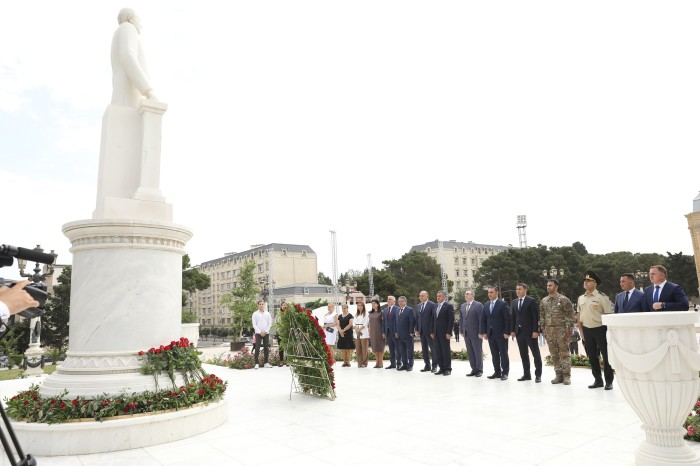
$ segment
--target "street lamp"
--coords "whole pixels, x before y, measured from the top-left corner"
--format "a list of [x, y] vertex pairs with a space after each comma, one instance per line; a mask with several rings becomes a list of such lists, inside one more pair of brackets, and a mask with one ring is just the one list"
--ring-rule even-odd
[[639, 291], [643, 291], [644, 280], [648, 278], [648, 272], [643, 272], [638, 270], [633, 274], [636, 282], [639, 283]]
[[[41, 318], [42, 317], [38, 316], [31, 319], [30, 324], [30, 340], [28, 349], [24, 352], [24, 360], [25, 376], [39, 375], [43, 375], [43, 369], [44, 365], [43, 352], [40, 348]], [[47, 292], [47, 287], [43, 282], [45, 278], [53, 274], [54, 270], [53, 265], [45, 264], [41, 268], [39, 262], [35, 263], [34, 273], [24, 273], [28, 262], [24, 259], [18, 259], [18, 266], [21, 277], [29, 279], [35, 287]], [[33, 250], [43, 254], [43, 249], [38, 244]], [[54, 257], [54, 264], [56, 261], [57, 255], [52, 249], [51, 253]]]
[[556, 279], [563, 278], [565, 272], [563, 268], [561, 268], [557, 269], [557, 267], [553, 265], [552, 265], [549, 271], [547, 269], [543, 269], [542, 272], [542, 276], [546, 279]]

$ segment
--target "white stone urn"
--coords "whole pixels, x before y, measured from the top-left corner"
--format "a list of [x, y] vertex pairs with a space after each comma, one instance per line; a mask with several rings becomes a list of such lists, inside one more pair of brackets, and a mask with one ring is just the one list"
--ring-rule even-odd
[[199, 332], [199, 323], [181, 323], [181, 336], [187, 338], [196, 347], [198, 346]]
[[646, 439], [636, 451], [636, 465], [700, 464], [700, 457], [691, 449], [683, 438], [686, 432], [682, 426], [697, 399], [700, 388], [700, 356], [697, 352], [698, 345], [694, 325], [699, 319], [698, 313], [690, 311], [652, 312], [603, 315], [603, 324], [607, 325], [608, 353], [610, 362], [616, 373], [615, 379], [627, 401], [642, 421]]

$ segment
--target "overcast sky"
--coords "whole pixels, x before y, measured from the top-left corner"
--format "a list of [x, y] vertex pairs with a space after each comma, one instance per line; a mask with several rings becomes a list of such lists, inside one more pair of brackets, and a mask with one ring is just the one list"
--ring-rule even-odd
[[[102, 115], [111, 97], [110, 44], [119, 8], [132, 5], [142, 17], [142, 38], [156, 95], [170, 106], [163, 119], [161, 191], [174, 206], [175, 222], [191, 228], [195, 235], [186, 248], [195, 264], [261, 243], [305, 243], [318, 253], [319, 270], [331, 275], [330, 230], [337, 230], [339, 272], [365, 268], [369, 252], [375, 266], [435, 238], [501, 245], [518, 244], [516, 215], [526, 214], [528, 245], [564, 246], [580, 240], [593, 253], [621, 251], [693, 254], [685, 214], [692, 212], [692, 199], [697, 195], [700, 116], [700, 3], [695, 1], [439, 1], [282, 1], [256, 2], [136, 2], [9, 2], [3, 6], [0, 46], [0, 192], [3, 202], [0, 243], [57, 250], [60, 263], [70, 263], [69, 242], [60, 231], [63, 223], [92, 217], [95, 201]], [[0, 276], [11, 277], [16, 272], [3, 269]]]

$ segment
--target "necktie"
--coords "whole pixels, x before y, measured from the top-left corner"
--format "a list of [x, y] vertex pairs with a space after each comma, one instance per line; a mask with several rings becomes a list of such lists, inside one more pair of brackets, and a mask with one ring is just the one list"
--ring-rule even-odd
[[659, 301], [659, 294], [660, 286], [658, 285], [655, 286], [655, 291], [653, 297], [653, 302], [655, 303]]
[[465, 317], [468, 316], [469, 311], [471, 303], [467, 303], [466, 307], [465, 316]]
[[523, 299], [521, 297], [519, 300], [518, 306], [518, 310], [522, 309], [521, 308]]
[[422, 303], [421, 305], [420, 314], [422, 315], [424, 309], [425, 303]]
[[627, 291], [624, 298], [623, 303], [623, 310], [625, 309], [629, 299], [630, 291]]
[[403, 310], [403, 308], [400, 308], [399, 319], [401, 317]]
[[492, 301], [491, 300], [489, 310], [489, 314], [492, 314], [493, 309], [494, 305], [494, 302]]
[[440, 309], [441, 309], [442, 303], [440, 303], [437, 308], [436, 311], [436, 319], [439, 315]]
[[391, 310], [391, 306], [387, 308], [387, 318], [390, 319], [391, 315], [390, 316]]

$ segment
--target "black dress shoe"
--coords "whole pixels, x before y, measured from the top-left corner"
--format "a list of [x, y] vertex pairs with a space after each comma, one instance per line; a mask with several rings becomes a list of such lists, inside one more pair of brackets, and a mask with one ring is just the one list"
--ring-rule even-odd
[[517, 381], [527, 381], [532, 380], [530, 376], [523, 376], [519, 378], [518, 377]]
[[541, 383], [541, 376], [540, 378], [539, 376], [535, 378], [535, 382], [537, 383]]
[[403, 366], [399, 366], [398, 368], [397, 366], [397, 371], [403, 371], [407, 369]]
[[423, 372], [428, 372], [432, 370], [430, 366], [425, 366], [424, 368], [419, 371]]
[[409, 367], [411, 366], [408, 367], [404, 370], [408, 371], [412, 371], [413, 369], [413, 367]]
[[385, 368], [386, 369], [394, 369], [397, 367], [394, 365], [390, 365]]
[[508, 380], [508, 375], [502, 375], [501, 380], [504, 381]]
[[483, 374], [483, 372], [481, 371], [479, 371], [474, 374], [477, 377], [481, 377]]
[[465, 375], [468, 377], [471, 377], [476, 375], [476, 372], [472, 372]]
[[613, 387], [612, 383], [606, 383], [604, 389], [607, 390], [612, 390], [613, 388]]
[[445, 372], [441, 369], [435, 372], [434, 371], [434, 375], [441, 375]]
[[448, 371], [444, 371], [442, 375], [444, 376], [448, 376], [451, 375], [451, 370], [446, 370]]
[[486, 377], [489, 379], [499, 379], [501, 378], [501, 374], [497, 374], [495, 373]]
[[588, 386], [589, 389], [592, 389], [604, 387], [604, 384], [601, 382], [594, 382], [593, 384]]
[[437, 368], [433, 368], [431, 371], [432, 373], [436, 373], [438, 370]]

